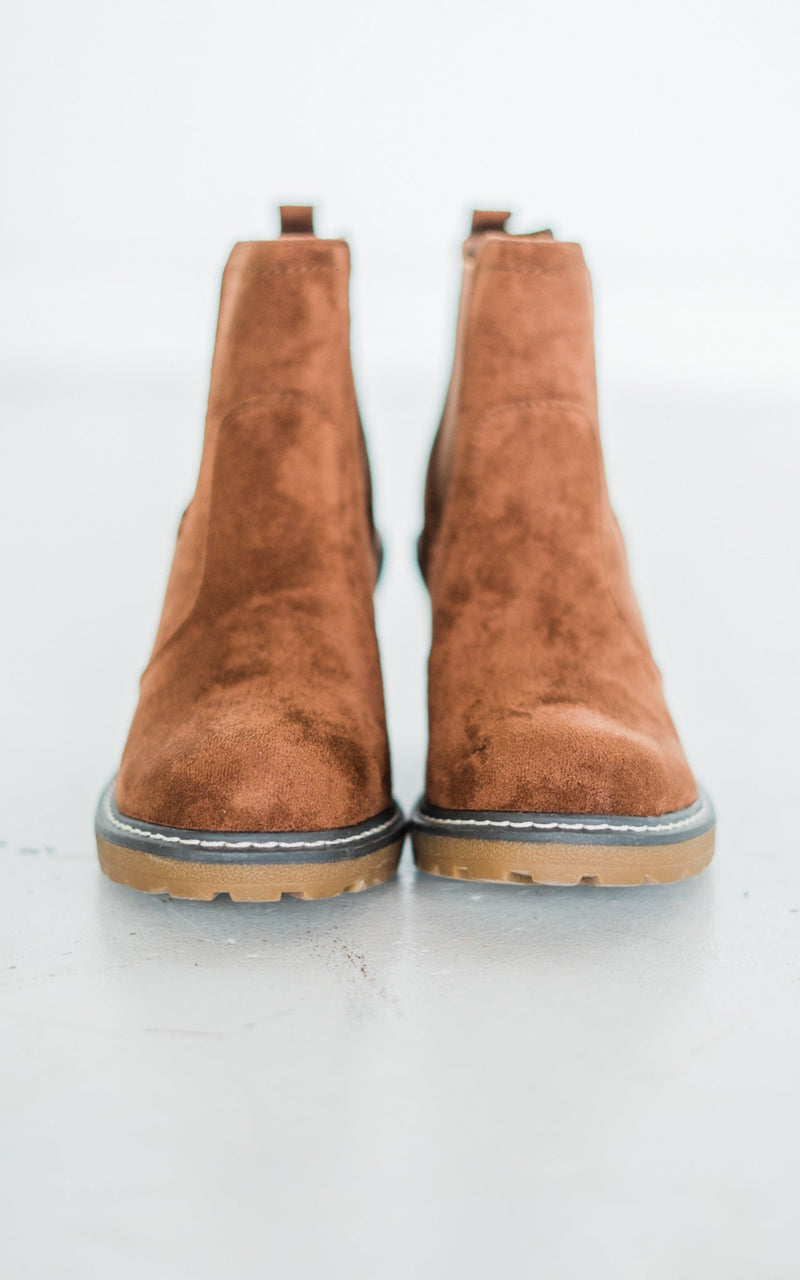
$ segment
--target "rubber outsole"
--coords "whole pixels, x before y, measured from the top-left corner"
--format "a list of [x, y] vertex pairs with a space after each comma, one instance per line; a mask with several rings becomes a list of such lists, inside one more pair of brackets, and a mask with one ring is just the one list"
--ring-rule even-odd
[[115, 805], [112, 782], [100, 798], [95, 822], [99, 863], [103, 871], [112, 881], [152, 894], [165, 894], [177, 898], [208, 901], [223, 893], [240, 902], [278, 901], [283, 895], [313, 901], [362, 891], [388, 880], [397, 870], [405, 831], [404, 817], [396, 805], [384, 813], [356, 826], [316, 832], [207, 832], [160, 826], [122, 815]]
[[704, 794], [688, 809], [650, 818], [609, 815], [481, 813], [441, 810], [421, 803], [414, 812], [410, 826], [416, 865], [423, 871], [436, 876], [485, 882], [566, 886], [582, 884], [615, 887], [673, 883], [697, 874], [711, 861], [714, 851], [715, 823], [713, 808]]
[[335, 897], [345, 893], [359, 892], [383, 883], [395, 874], [401, 852], [402, 840], [397, 840], [379, 851], [358, 857], [323, 863], [294, 863], [284, 866], [269, 864], [224, 864], [173, 859], [115, 845], [98, 835], [97, 840], [99, 862], [103, 871], [114, 882], [151, 894], [166, 894], [175, 898], [209, 901], [221, 894], [227, 894], [236, 902], [273, 902], [287, 895], [306, 901]]

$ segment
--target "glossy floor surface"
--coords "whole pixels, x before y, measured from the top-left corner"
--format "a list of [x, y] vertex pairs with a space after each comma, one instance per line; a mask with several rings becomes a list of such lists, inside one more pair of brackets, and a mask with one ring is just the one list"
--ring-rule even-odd
[[[800, 618], [788, 551], [796, 540], [797, 405], [704, 396], [608, 393], [604, 417], [612, 490], [629, 539], [636, 578], [681, 733], [719, 812], [718, 858], [698, 879], [657, 889], [488, 887], [415, 876], [406, 851], [399, 880], [370, 892], [320, 903], [196, 904], [143, 896], [103, 880], [96, 865], [90, 821], [96, 796], [115, 764], [154, 626], [176, 522], [196, 462], [203, 379], [11, 379], [4, 388], [0, 518], [4, 549], [0, 782], [2, 805], [0, 1145], [3, 1275], [13, 1280], [353, 1277], [361, 1278], [606, 1277], [627, 1280], [794, 1280], [800, 1273], [797, 1208], [800, 1191], [800, 867], [796, 815], [798, 765], [796, 651]], [[399, 799], [408, 807], [422, 784], [427, 607], [412, 564], [421, 468], [436, 397], [397, 383], [372, 385], [368, 418], [388, 560], [378, 602]]]

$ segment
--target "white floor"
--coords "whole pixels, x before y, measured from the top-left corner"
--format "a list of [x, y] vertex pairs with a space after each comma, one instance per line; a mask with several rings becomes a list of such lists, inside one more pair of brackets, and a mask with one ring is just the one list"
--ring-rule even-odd
[[[173, 533], [198, 454], [203, 379], [12, 378], [3, 390], [0, 520], [7, 560], [2, 579], [0, 807], [3, 839], [1, 1129], [3, 1276], [10, 1280], [252, 1277], [445, 1278], [535, 1276], [553, 1280], [796, 1280], [800, 1273], [797, 1209], [800, 1192], [800, 867], [797, 831], [797, 585], [788, 554], [796, 545], [798, 405], [692, 393], [608, 392], [604, 417], [610, 477], [658, 657], [688, 751], [719, 809], [718, 857], [707, 874], [674, 887], [628, 891], [475, 886], [416, 877], [406, 857], [400, 881], [366, 894], [318, 904], [190, 904], [145, 897], [103, 881], [96, 867], [91, 826], [96, 793], [114, 768], [155, 624]], [[365, 396], [388, 559], [378, 603], [399, 799], [408, 806], [421, 786], [426, 605], [412, 562], [424, 448], [436, 407], [436, 389], [378, 381]]]

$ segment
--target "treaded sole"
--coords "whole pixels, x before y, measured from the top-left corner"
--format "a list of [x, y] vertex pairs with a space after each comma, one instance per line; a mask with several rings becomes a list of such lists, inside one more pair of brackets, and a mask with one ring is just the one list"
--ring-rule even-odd
[[685, 809], [651, 817], [590, 814], [559, 814], [445, 810], [420, 801], [410, 822], [415, 861], [422, 871], [439, 876], [497, 883], [622, 886], [671, 883], [698, 874], [712, 859], [714, 850], [715, 814], [709, 797], [701, 790], [696, 801]]
[[101, 870], [114, 881], [144, 892], [204, 901], [226, 893], [235, 901], [276, 901], [285, 895], [311, 901], [367, 889], [390, 878], [397, 869], [405, 833], [405, 819], [397, 805], [354, 826], [307, 832], [297, 831], [267, 832], [205, 831], [162, 826], [121, 813], [115, 803], [113, 779], [100, 797], [94, 822]]
[[98, 833], [97, 838], [98, 856], [102, 870], [113, 881], [150, 894], [166, 894], [174, 898], [209, 901], [221, 894], [227, 894], [236, 902], [274, 902], [288, 895], [303, 900], [318, 900], [361, 891], [383, 883], [395, 874], [401, 853], [402, 836], [382, 849], [360, 856], [323, 863], [264, 864], [196, 862], [186, 859], [179, 860], [113, 844]]
[[680, 843], [640, 846], [543, 843], [454, 838], [412, 831], [412, 841], [416, 864], [423, 871], [437, 876], [493, 883], [533, 884], [560, 886], [587, 884], [602, 886], [630, 886], [672, 883], [697, 874], [711, 861], [714, 850], [714, 828], [701, 835]]

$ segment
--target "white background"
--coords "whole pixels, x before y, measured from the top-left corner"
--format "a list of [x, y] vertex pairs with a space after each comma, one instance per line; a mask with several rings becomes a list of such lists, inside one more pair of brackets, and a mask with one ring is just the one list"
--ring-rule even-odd
[[[3, 533], [0, 796], [5, 877], [3, 999], [10, 1036], [3, 1085], [10, 1277], [250, 1275], [647, 1277], [796, 1278], [798, 1004], [797, 697], [798, 275], [798, 7], [793, 3], [420, 4], [78, 3], [35, 0], [6, 9], [0, 34], [2, 342], [0, 524]], [[545, 226], [584, 245], [595, 282], [602, 415], [610, 479], [654, 645], [689, 756], [720, 809], [719, 857], [699, 881], [653, 892], [506, 890], [413, 880], [337, 903], [250, 908], [189, 906], [138, 898], [99, 880], [90, 836], [94, 798], [117, 760], [157, 617], [175, 529], [196, 469], [221, 266], [234, 239], [274, 234], [279, 202], [316, 202], [320, 234], [349, 236], [353, 250], [354, 356], [388, 558], [377, 603], [399, 799], [410, 805], [423, 777], [426, 602], [413, 563], [425, 459], [447, 380], [462, 239], [472, 206], [514, 208], [519, 231]]]

